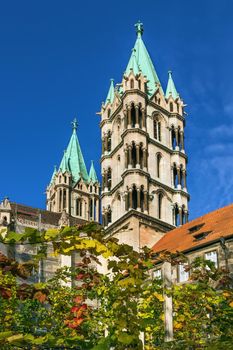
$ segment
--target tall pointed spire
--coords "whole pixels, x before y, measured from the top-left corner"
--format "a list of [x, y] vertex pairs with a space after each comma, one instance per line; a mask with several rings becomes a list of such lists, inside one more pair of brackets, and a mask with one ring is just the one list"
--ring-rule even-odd
[[91, 165], [89, 173], [89, 182], [95, 183], [99, 181], [98, 180], [94, 166], [94, 163], [92, 159], [91, 164]]
[[111, 103], [113, 102], [114, 98], [114, 79], [110, 79], [110, 86], [107, 96], [105, 103], [106, 104], [110, 102]]
[[165, 98], [169, 98], [169, 96], [172, 96], [174, 100], [175, 99], [179, 97], [179, 95], [176, 89], [172, 76], [172, 71], [168, 71], [168, 82], [165, 96], [167, 97]]
[[76, 133], [78, 124], [76, 119], [74, 119], [72, 123], [72, 129], [73, 131], [68, 145], [66, 151], [65, 149], [64, 153], [59, 169], [63, 172], [67, 171], [71, 173], [73, 181], [73, 182], [77, 182], [81, 177], [86, 181], [88, 181], [88, 175], [86, 167], [82, 153], [79, 143], [78, 138]]
[[143, 75], [147, 77], [148, 83], [147, 82], [148, 90], [148, 95], [150, 96], [155, 92], [157, 83], [158, 84], [160, 84], [160, 82], [149, 54], [142, 39], [143, 29], [143, 25], [139, 20], [135, 25], [137, 36], [137, 38], [129, 61], [126, 70], [125, 74], [128, 76], [130, 74], [131, 70], [134, 70], [133, 65], [133, 63], [135, 67], [135, 61], [136, 61], [138, 69], [142, 72]]

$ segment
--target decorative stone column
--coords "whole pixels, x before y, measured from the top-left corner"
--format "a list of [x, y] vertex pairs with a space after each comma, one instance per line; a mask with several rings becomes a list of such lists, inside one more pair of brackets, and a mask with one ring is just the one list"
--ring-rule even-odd
[[175, 187], [174, 184], [174, 168], [175, 167], [171, 166], [171, 186], [174, 187]]
[[142, 115], [142, 130], [146, 131], [146, 117], [145, 108], [143, 108], [141, 109]]
[[180, 131], [181, 145], [181, 150], [184, 154], [185, 153], [184, 148], [184, 132], [182, 131]]
[[108, 150], [107, 152], [108, 148], [108, 138], [106, 133], [104, 136], [104, 142], [105, 154], [108, 154]]
[[175, 133], [176, 143], [175, 150], [179, 150], [179, 137], [178, 132], [179, 134], [178, 129], [179, 128], [175, 128]]
[[132, 127], [131, 112], [131, 106], [127, 106], [127, 114], [128, 128], [131, 128]]
[[141, 211], [140, 202], [140, 188], [137, 188], [137, 210], [140, 211]]
[[144, 193], [144, 213], [147, 214], [148, 214], [148, 191], [144, 191], [143, 195]]
[[126, 148], [124, 149], [125, 159], [125, 169], [129, 168], [128, 167], [128, 162], [129, 164], [128, 160], [129, 156], [128, 158], [128, 149]]
[[183, 219], [182, 210], [183, 212], [182, 207], [179, 207], [179, 211], [180, 225], [179, 225], [180, 227], [183, 223]]
[[128, 191], [125, 191], [124, 197], [125, 199], [125, 210], [128, 211], [129, 209], [129, 195]]
[[189, 221], [189, 215], [188, 210], [186, 210], [184, 211], [185, 223]]
[[146, 171], [147, 171], [147, 149], [145, 148], [143, 148], [143, 170]]
[[91, 201], [92, 209], [92, 218], [94, 222], [96, 218], [95, 217], [95, 199], [96, 198], [92, 197], [92, 203]]
[[131, 169], [132, 167], [132, 147], [130, 144], [128, 147], [128, 168]]
[[139, 107], [140, 106], [136, 105], [135, 106], [136, 119], [135, 128], [139, 128]]
[[124, 128], [126, 131], [127, 127], [127, 110], [125, 110], [127, 109], [123, 110], [124, 118]]
[[178, 184], [177, 189], [181, 189], [181, 171], [180, 167], [177, 167], [177, 172], [178, 180]]
[[132, 188], [130, 188], [129, 191], [129, 210], [133, 208], [133, 201]]
[[184, 191], [187, 191], [187, 174], [186, 170], [183, 170], [183, 181], [184, 189], [183, 187]]
[[104, 181], [104, 191], [107, 192], [108, 192], [108, 175], [106, 170], [105, 169], [104, 176], [105, 180]]
[[105, 141], [103, 137], [102, 139], [102, 156], [104, 154], [105, 150]]
[[106, 210], [104, 216], [105, 214], [105, 227], [109, 226], [108, 225], [108, 214]]
[[136, 168], [140, 169], [140, 145], [138, 144], [136, 144]]

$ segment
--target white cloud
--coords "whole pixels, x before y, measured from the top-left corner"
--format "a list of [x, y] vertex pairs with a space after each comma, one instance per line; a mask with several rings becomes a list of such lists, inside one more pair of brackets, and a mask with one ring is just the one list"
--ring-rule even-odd
[[224, 124], [218, 126], [217, 127], [210, 130], [209, 133], [211, 137], [233, 137], [233, 124], [228, 125]]

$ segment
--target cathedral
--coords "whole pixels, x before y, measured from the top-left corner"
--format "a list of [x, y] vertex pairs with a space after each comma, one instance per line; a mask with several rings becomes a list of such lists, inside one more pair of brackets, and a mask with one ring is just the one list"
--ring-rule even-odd
[[[205, 220], [201, 218], [197, 219], [198, 224], [188, 223], [188, 203], [190, 197], [187, 188], [187, 156], [185, 150], [185, 105], [176, 88], [171, 71], [168, 72], [167, 87], [163, 89], [151, 58], [143, 40], [143, 26], [140, 21], [135, 25], [136, 33], [136, 40], [121, 81], [116, 84], [111, 78], [109, 90], [99, 112], [102, 144], [101, 165], [102, 184], [101, 186], [92, 161], [88, 173], [77, 135], [77, 120], [72, 121], [72, 131], [70, 139], [62, 157], [60, 165], [55, 168], [46, 191], [46, 210], [38, 209], [12, 202], [6, 197], [0, 205], [0, 226], [8, 226], [21, 233], [25, 227], [32, 227], [40, 230], [78, 224], [93, 221], [102, 224], [107, 235], [114, 236], [138, 250], [144, 246], [152, 247], [157, 252], [170, 246], [179, 251], [177, 245], [179, 235], [189, 243], [180, 251], [198, 250], [206, 242], [210, 252], [215, 258], [218, 250], [223, 262], [226, 257], [227, 238], [232, 239], [230, 232], [233, 227], [233, 222], [228, 222], [229, 231], [223, 233], [220, 228], [217, 236], [212, 239], [209, 231], [205, 231]], [[216, 223], [231, 215], [231, 207], [218, 213], [213, 212], [206, 216], [207, 222], [212, 223], [211, 230], [215, 227], [214, 217], [218, 218]], [[47, 261], [47, 276], [61, 262]], [[211, 249], [213, 240], [215, 244], [214, 255]], [[22, 258], [19, 251], [17, 256]], [[224, 237], [224, 242], [220, 241]]]
[[[136, 41], [122, 77], [122, 81], [115, 84], [112, 78], [106, 100], [102, 104], [99, 114], [101, 118], [100, 122], [102, 145], [101, 165], [102, 181], [102, 187], [97, 177], [93, 162], [88, 173], [77, 135], [77, 120], [72, 121], [72, 132], [71, 137], [63, 155], [59, 166], [55, 168], [46, 191], [46, 208], [51, 218], [59, 214], [59, 219], [46, 224], [59, 227], [59, 220], [69, 223], [74, 222], [96, 221], [102, 223], [108, 235], [115, 235], [121, 240], [134, 246], [137, 250], [144, 245], [151, 246], [155, 243], [168, 231], [188, 221], [188, 206], [189, 196], [186, 183], [186, 174], [187, 156], [184, 149], [185, 105], [177, 91], [173, 79], [171, 70], [168, 74], [168, 82], [165, 91], [161, 85], [159, 78], [143, 40], [143, 26], [140, 21], [135, 25], [136, 33]], [[6, 199], [1, 205], [1, 219], [10, 220], [9, 214], [4, 206], [12, 206], [13, 212], [21, 207], [15, 203], [6, 204]], [[32, 210], [28, 209], [21, 213], [17, 213], [17, 220], [24, 214], [24, 225], [32, 224], [33, 219], [25, 218]], [[46, 226], [42, 221], [39, 226]]]

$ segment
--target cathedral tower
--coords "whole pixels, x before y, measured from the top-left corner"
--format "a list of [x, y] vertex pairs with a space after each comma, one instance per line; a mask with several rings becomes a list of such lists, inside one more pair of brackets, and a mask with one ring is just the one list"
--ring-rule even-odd
[[64, 211], [71, 216], [80, 218], [86, 220], [91, 220], [99, 222], [99, 199], [100, 185], [95, 170], [93, 162], [91, 164], [90, 170], [88, 174], [76, 132], [77, 128], [77, 122], [76, 119], [72, 122], [72, 134], [68, 145], [65, 151], [58, 169], [55, 167], [50, 183], [46, 190], [47, 200], [47, 210], [54, 212], [62, 212]]
[[184, 129], [185, 123], [184, 104], [176, 89], [171, 72], [169, 72], [167, 88], [165, 94], [163, 90], [151, 59], [142, 39], [143, 29], [142, 23], [138, 22], [135, 26], [136, 28], [137, 38], [121, 83], [115, 85], [112, 79], [107, 97], [101, 108], [101, 123], [102, 149], [101, 165], [103, 181], [102, 188], [102, 221], [108, 233], [118, 236], [121, 240], [132, 245], [137, 249], [145, 245], [151, 246], [167, 231], [186, 222], [188, 218], [188, 196], [186, 181], [186, 170], [187, 158], [184, 148]]

